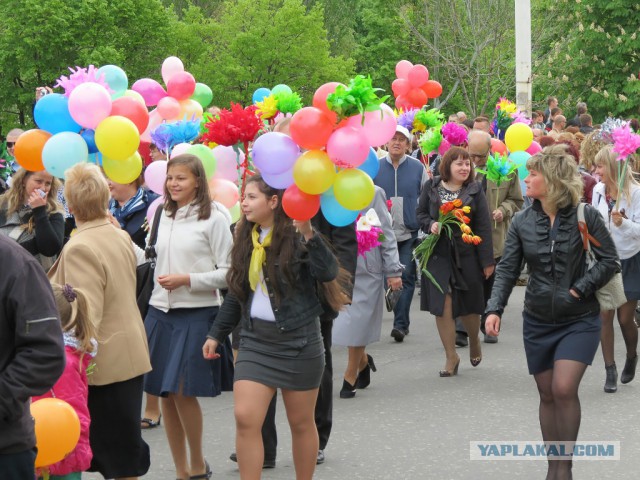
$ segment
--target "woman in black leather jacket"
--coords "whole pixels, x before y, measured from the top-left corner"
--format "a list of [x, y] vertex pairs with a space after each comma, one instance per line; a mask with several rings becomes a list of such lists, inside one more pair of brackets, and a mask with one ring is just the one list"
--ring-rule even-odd
[[[502, 259], [497, 267], [495, 283], [487, 307], [486, 331], [490, 335], [498, 335], [503, 311], [520, 271], [520, 266], [523, 259], [530, 265], [530, 275], [524, 301], [523, 322], [523, 335], [529, 372], [534, 376], [540, 396], [539, 417], [544, 443], [567, 442], [572, 445], [577, 439], [581, 416], [578, 388], [586, 367], [592, 363], [599, 344], [601, 324], [599, 304], [595, 296], [595, 291], [605, 285], [620, 268], [616, 248], [598, 212], [590, 206], [585, 207], [585, 219], [591, 236], [601, 243], [599, 247], [592, 241], [592, 248], [599, 262], [588, 271], [577, 219], [577, 205], [582, 194], [582, 183], [573, 157], [567, 154], [563, 147], [549, 147], [527, 161], [526, 195], [534, 200], [533, 205], [516, 215], [509, 230]], [[549, 461], [547, 479], [571, 479], [571, 458]]]

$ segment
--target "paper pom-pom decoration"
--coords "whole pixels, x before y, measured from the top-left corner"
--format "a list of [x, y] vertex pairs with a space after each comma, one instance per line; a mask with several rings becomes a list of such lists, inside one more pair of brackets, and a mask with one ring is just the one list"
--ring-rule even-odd
[[434, 128], [429, 130], [428, 130], [421, 136], [419, 140], [419, 144], [420, 148], [425, 155], [438, 150], [443, 140], [440, 128]]
[[614, 152], [618, 153], [618, 160], [623, 161], [627, 159], [627, 157], [635, 153], [640, 147], [640, 135], [633, 133], [629, 125], [628, 124], [615, 129], [611, 132], [611, 137], [614, 143], [613, 150]]
[[389, 96], [378, 97], [377, 93], [383, 90], [379, 88], [373, 88], [371, 78], [358, 75], [350, 81], [348, 86], [338, 85], [333, 93], [329, 94], [327, 98], [327, 104], [328, 108], [337, 114], [340, 119], [347, 118], [359, 114], [361, 115], [364, 123], [364, 112], [379, 110], [381, 105]]
[[297, 93], [293, 92], [282, 91], [274, 95], [277, 101], [277, 107], [278, 111], [284, 114], [288, 113], [292, 114], [296, 112], [302, 108], [302, 102], [300, 97]]
[[452, 145], [458, 146], [466, 143], [468, 134], [466, 128], [459, 124], [452, 122], [447, 122], [442, 128], [441, 132], [443, 137]]
[[206, 131], [201, 138], [202, 143], [206, 144], [213, 142], [219, 145], [228, 146], [233, 146], [239, 143], [247, 143], [253, 140], [262, 127], [262, 123], [260, 119], [256, 114], [256, 107], [252, 105], [244, 108], [239, 104], [231, 103], [231, 109], [222, 109], [219, 114], [218, 118], [213, 119], [205, 124]]
[[151, 138], [154, 144], [161, 150], [169, 153], [174, 146], [181, 143], [188, 143], [196, 139], [200, 132], [200, 120], [192, 121], [180, 121], [160, 124], [151, 134]]
[[269, 119], [275, 116], [278, 112], [278, 103], [276, 98], [274, 95], [270, 95], [255, 104], [257, 108], [256, 113], [263, 119]]
[[414, 109], [400, 114], [397, 118], [397, 125], [405, 127], [408, 131], [413, 132], [414, 126], [414, 121], [416, 114], [419, 110]]
[[615, 130], [623, 127], [628, 124], [626, 121], [616, 118], [608, 117], [601, 125], [599, 133], [597, 134], [595, 138], [604, 142], [609, 143], [613, 143], [612, 132]]
[[426, 111], [422, 110], [415, 114], [414, 125], [415, 130], [424, 130], [437, 127], [441, 127], [445, 121], [445, 116], [441, 113], [439, 109], [434, 108]]
[[93, 65], [89, 65], [89, 68], [77, 67], [75, 71], [71, 66], [69, 69], [72, 73], [68, 77], [63, 75], [57, 81], [54, 87], [61, 87], [65, 89], [65, 96], [69, 97], [72, 91], [80, 84], [89, 82], [96, 83], [103, 86], [111, 94], [113, 91], [106, 82], [104, 74], [98, 74], [98, 70]]

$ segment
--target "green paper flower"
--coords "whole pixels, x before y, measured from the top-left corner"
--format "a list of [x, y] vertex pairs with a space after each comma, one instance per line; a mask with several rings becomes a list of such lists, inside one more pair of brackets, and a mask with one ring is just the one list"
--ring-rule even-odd
[[437, 151], [443, 139], [441, 132], [441, 125], [436, 127], [431, 128], [424, 133], [420, 138], [418, 142], [421, 150], [425, 155], [433, 151]]
[[414, 125], [418, 126], [420, 124], [424, 125], [424, 130], [436, 127], [441, 127], [445, 122], [445, 117], [443, 113], [441, 113], [439, 109], [434, 108], [427, 111], [421, 110], [417, 112], [414, 118]]
[[493, 156], [489, 156], [485, 169], [476, 168], [476, 172], [484, 173], [487, 179], [493, 182], [499, 187], [502, 182], [510, 180], [511, 177], [517, 169], [517, 165], [513, 162], [508, 160], [507, 156], [500, 156], [497, 152]]
[[358, 75], [350, 81], [347, 87], [341, 85], [337, 86], [335, 92], [331, 94], [327, 97], [327, 105], [329, 109], [335, 112], [340, 120], [359, 114], [362, 115], [362, 120], [364, 123], [364, 113], [368, 111], [373, 111], [380, 110], [380, 106], [389, 96], [387, 95], [380, 98], [377, 93], [383, 91], [381, 88], [373, 88], [370, 76]]
[[290, 93], [286, 92], [281, 92], [274, 95], [277, 103], [277, 107], [280, 112], [284, 114], [288, 113], [293, 114], [302, 108], [302, 102], [300, 96], [294, 92]]

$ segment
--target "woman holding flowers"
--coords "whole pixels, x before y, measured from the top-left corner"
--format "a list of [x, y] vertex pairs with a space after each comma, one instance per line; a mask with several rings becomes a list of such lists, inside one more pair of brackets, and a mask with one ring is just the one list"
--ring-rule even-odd
[[451, 147], [444, 156], [439, 167], [440, 175], [428, 181], [422, 191], [417, 210], [417, 215], [423, 231], [430, 234], [415, 251], [423, 270], [422, 283], [421, 310], [428, 311], [436, 316], [436, 323], [446, 356], [445, 368], [439, 372], [441, 378], [456, 375], [460, 361], [455, 348], [455, 318], [460, 317], [470, 338], [470, 363], [475, 367], [481, 362], [482, 356], [479, 337], [480, 316], [484, 311], [483, 281], [492, 275], [495, 266], [491, 237], [491, 220], [486, 199], [481, 184], [473, 180], [475, 176], [474, 168], [467, 151], [459, 147]]

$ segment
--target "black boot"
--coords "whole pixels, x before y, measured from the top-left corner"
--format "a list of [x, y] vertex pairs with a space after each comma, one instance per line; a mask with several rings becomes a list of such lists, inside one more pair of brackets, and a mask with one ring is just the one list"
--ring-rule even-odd
[[376, 372], [377, 370], [374, 362], [372, 357], [367, 353], [367, 360], [368, 358], [367, 364], [363, 370], [359, 373], [356, 381], [356, 385], [355, 385], [357, 389], [364, 389], [368, 387], [370, 383], [370, 377], [371, 371]]
[[343, 379], [343, 384], [342, 388], [340, 392], [340, 398], [342, 398], [346, 399], [355, 397], [356, 393], [356, 386], [354, 385], [349, 384], [346, 380], [347, 379]]
[[613, 393], [617, 391], [617, 380], [618, 376], [615, 362], [609, 366], [605, 366], [606, 374], [606, 380], [604, 388], [604, 391], [608, 393]]
[[632, 358], [627, 357], [620, 379], [622, 384], [626, 384], [630, 382], [634, 379], [638, 358], [637, 353], [636, 356]]

